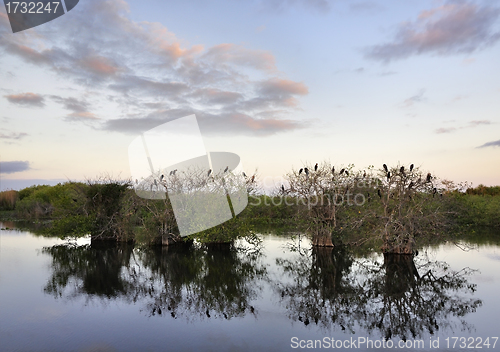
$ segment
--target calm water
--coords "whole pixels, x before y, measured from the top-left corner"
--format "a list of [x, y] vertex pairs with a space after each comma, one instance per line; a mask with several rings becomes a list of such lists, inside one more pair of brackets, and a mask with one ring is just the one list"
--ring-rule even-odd
[[[0, 230], [0, 351], [285, 351], [307, 345], [307, 340], [318, 340], [316, 347], [328, 347], [332, 338], [359, 350], [390, 350], [381, 343], [397, 345], [402, 341], [411, 344], [423, 339], [424, 347], [412, 349], [430, 350], [430, 343], [442, 350], [460, 350], [465, 341], [455, 340], [455, 348], [448, 348], [446, 338], [453, 344], [453, 337], [466, 337], [464, 350], [479, 347], [488, 349], [484, 343], [489, 336], [490, 350], [500, 350], [500, 341], [493, 349], [494, 337], [499, 337], [500, 246], [492, 242], [475, 245], [468, 252], [447, 244], [421, 251], [412, 261], [404, 257], [384, 257], [379, 254], [361, 256], [329, 249], [311, 251], [308, 240], [264, 235], [261, 249], [242, 245], [235, 249], [146, 249], [123, 245], [95, 247], [85, 240], [74, 243], [40, 237], [26, 231]], [[13, 227], [12, 223], [0, 223], [0, 228]]]

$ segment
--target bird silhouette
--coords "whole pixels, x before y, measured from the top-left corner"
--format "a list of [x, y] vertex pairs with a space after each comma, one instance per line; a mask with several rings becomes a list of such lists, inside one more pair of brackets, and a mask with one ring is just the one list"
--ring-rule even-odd
[[284, 185], [283, 184], [281, 187], [283, 194], [285, 191]]
[[414, 167], [414, 164], [411, 164], [410, 167], [410, 171], [411, 173]]
[[157, 182], [155, 178], [154, 181], [154, 185], [157, 186]]
[[173, 174], [174, 176], [177, 171], [177, 169], [176, 169], [174, 171], [173, 169]]
[[160, 183], [163, 179], [164, 177], [163, 173], [160, 177]]
[[400, 171], [400, 173], [404, 176], [406, 176], [404, 166], [401, 166]]
[[314, 169], [314, 171], [317, 171], [318, 167], [318, 163], [316, 163]]
[[251, 179], [252, 184], [253, 183], [255, 178], [255, 175], [253, 175]]
[[306, 168], [304, 168], [304, 172], [306, 173], [307, 176], [309, 174], [309, 170], [306, 166]]
[[243, 175], [246, 179], [247, 175], [244, 173], [246, 172], [242, 172]]
[[332, 167], [332, 174], [335, 174], [335, 167]]
[[169, 176], [172, 176], [173, 175], [173, 171], [170, 171]]
[[414, 187], [414, 183], [415, 182], [411, 181], [408, 187], [408, 189], [412, 189], [413, 185]]
[[391, 176], [391, 173], [389, 172], [387, 172], [387, 181], [389, 181]]
[[388, 168], [386, 164], [383, 164], [383, 167], [386, 173], [388, 172]]
[[299, 175], [302, 173], [303, 169], [301, 168], [299, 171]]
[[429, 174], [428, 172], [426, 179], [427, 182], [431, 182], [432, 177], [430, 172]]
[[211, 176], [209, 175], [213, 172], [212, 171], [210, 168], [208, 172], [207, 171], [207, 176]]
[[380, 198], [382, 198], [382, 195], [380, 189], [379, 190], [378, 188], [377, 193]]
[[342, 168], [339, 174], [340, 175], [342, 175], [345, 171], [344, 167], [343, 170]]
[[364, 170], [363, 174], [363, 178], [367, 177], [366, 176], [366, 171]]
[[437, 192], [437, 188], [433, 188], [433, 198]]
[[349, 176], [349, 172], [346, 170], [345, 172], [346, 176]]
[[229, 169], [228, 165], [224, 170], [224, 173], [226, 173]]

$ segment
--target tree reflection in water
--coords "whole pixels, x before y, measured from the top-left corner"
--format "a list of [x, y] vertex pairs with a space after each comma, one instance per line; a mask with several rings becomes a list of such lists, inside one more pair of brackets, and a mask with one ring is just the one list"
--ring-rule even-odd
[[427, 332], [433, 335], [438, 329], [452, 328], [456, 325], [463, 329], [469, 327], [463, 317], [483, 304], [481, 300], [472, 298], [477, 285], [469, 283], [468, 276], [474, 271], [466, 268], [458, 272], [451, 271], [445, 262], [430, 261], [423, 256], [415, 257], [408, 255], [385, 255], [382, 262], [372, 259], [355, 259], [346, 249], [314, 248], [296, 260], [286, 260], [278, 259], [277, 263], [288, 277], [288, 282], [277, 282], [275, 287], [291, 319], [300, 321], [306, 325], [314, 323], [328, 330], [338, 328], [354, 333], [358, 330], [369, 332], [378, 332], [385, 340], [396, 336], [403, 340], [421, 336]]
[[212, 248], [172, 247], [135, 249], [130, 245], [88, 245], [82, 246], [60, 245], [44, 248], [43, 252], [52, 256], [52, 275], [44, 289], [45, 293], [50, 294], [57, 298], [73, 299], [83, 296], [87, 299], [99, 298], [106, 302], [110, 299], [118, 299], [130, 303], [142, 302], [148, 315], [168, 315], [174, 318], [182, 316], [187, 319], [208, 318], [222, 318], [227, 319], [256, 313], [255, 309], [249, 302], [257, 298], [259, 291], [263, 288], [257, 283], [268, 276], [266, 268], [261, 262], [261, 252], [231, 246]]

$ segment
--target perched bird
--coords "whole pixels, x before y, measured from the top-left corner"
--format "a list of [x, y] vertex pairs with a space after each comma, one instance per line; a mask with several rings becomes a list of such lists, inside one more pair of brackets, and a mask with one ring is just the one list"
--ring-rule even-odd
[[285, 192], [285, 189], [283, 184], [281, 188], [283, 193]]
[[154, 181], [154, 185], [157, 186], [157, 182], [155, 178]]
[[433, 198], [434, 196], [437, 192], [437, 188], [433, 188]]
[[255, 175], [253, 175], [251, 179], [252, 184], [253, 183], [255, 178]]
[[318, 167], [318, 163], [316, 163], [314, 169], [314, 171], [317, 171]]
[[302, 173], [303, 169], [302, 167], [299, 171], [299, 175]]
[[208, 172], [207, 171], [207, 176], [211, 176], [209, 175], [213, 172], [212, 171], [210, 168]]
[[209, 311], [207, 308], [206, 313], [207, 317], [210, 318], [211, 317], [209, 313]]
[[304, 171], [306, 174], [307, 176], [309, 173], [309, 171], [307, 167], [303, 169], [305, 170]]
[[170, 171], [169, 176], [172, 176], [173, 175], [173, 171]]
[[332, 174], [335, 174], [335, 167], [332, 167]]
[[404, 171], [404, 166], [401, 166], [400, 171], [401, 175], [404, 177], [406, 177], [405, 170]]
[[415, 182], [411, 181], [408, 187], [408, 189], [412, 189], [413, 185], [414, 187], [414, 183]]
[[349, 174], [347, 170], [345, 172], [346, 176], [349, 176]]
[[339, 174], [342, 175], [345, 171], [344, 167], [343, 170], [342, 168]]
[[410, 171], [411, 173], [414, 167], [414, 164], [411, 164], [410, 167]]
[[174, 176], [177, 171], [177, 169], [176, 169], [174, 171], [173, 169], [173, 174]]
[[390, 172], [387, 172], [387, 181], [389, 181], [391, 176]]
[[377, 193], [380, 198], [382, 198], [382, 195], [380, 189], [379, 190], [378, 188]]
[[160, 183], [163, 179], [164, 177], [163, 173], [160, 177]]
[[228, 165], [224, 170], [224, 173], [226, 173], [229, 169]]
[[383, 167], [386, 173], [388, 172], [388, 168], [386, 164], [383, 164]]
[[363, 178], [367, 177], [366, 176], [366, 171], [364, 170], [363, 174]]
[[243, 175], [246, 179], [247, 175], [244, 173], [246, 172], [242, 172]]
[[429, 174], [428, 172], [426, 180], [427, 182], [431, 182], [432, 177], [430, 172]]

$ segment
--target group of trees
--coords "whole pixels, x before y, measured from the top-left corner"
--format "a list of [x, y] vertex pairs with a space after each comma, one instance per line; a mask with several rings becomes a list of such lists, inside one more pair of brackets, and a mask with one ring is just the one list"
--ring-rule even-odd
[[[238, 238], [255, 236], [255, 225], [266, 223], [279, 226], [286, 225], [310, 235], [315, 246], [334, 246], [340, 244], [357, 244], [370, 242], [386, 253], [412, 254], [418, 246], [443, 237], [461, 226], [472, 225], [500, 226], [500, 200], [498, 188], [481, 186], [474, 189], [467, 184], [456, 185], [451, 181], [441, 180], [413, 165], [386, 166], [376, 169], [372, 166], [364, 170], [356, 170], [353, 165], [338, 167], [326, 162], [320, 165], [308, 165], [285, 175], [283, 182], [270, 197], [259, 190], [255, 178], [225, 170], [217, 173], [205, 170], [173, 171], [166, 175], [155, 175], [148, 179], [121, 181], [105, 177], [85, 182], [69, 182], [52, 186], [32, 186], [19, 191], [0, 192], [0, 205], [3, 210], [15, 209], [18, 217], [30, 219], [51, 219], [50, 233], [65, 237], [91, 234], [93, 239], [107, 239], [169, 244], [186, 240], [179, 236], [179, 212], [175, 213], [174, 208], [183, 210], [182, 226], [189, 229], [201, 228], [210, 220], [216, 225], [187, 238], [207, 242], [223, 243], [233, 241]], [[214, 221], [224, 210], [229, 214], [230, 221]], [[250, 195], [249, 206], [243, 211], [247, 195]]]

